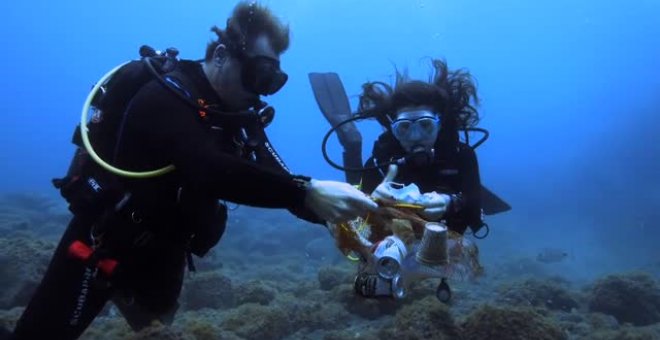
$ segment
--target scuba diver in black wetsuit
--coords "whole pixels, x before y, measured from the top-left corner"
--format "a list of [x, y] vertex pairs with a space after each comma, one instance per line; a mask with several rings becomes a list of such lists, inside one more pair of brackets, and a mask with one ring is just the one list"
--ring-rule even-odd
[[[473, 149], [458, 139], [458, 127], [467, 128], [474, 126], [480, 120], [474, 104], [478, 103], [476, 88], [469, 73], [460, 71], [450, 72], [443, 61], [433, 60], [435, 72], [431, 82], [414, 81], [397, 72], [395, 87], [380, 82], [364, 83], [359, 106], [360, 111], [370, 111], [386, 130], [375, 143], [370, 157], [365, 163], [361, 179], [361, 190], [375, 197], [388, 197], [392, 182], [402, 186], [415, 184], [421, 193], [438, 192], [432, 202], [426, 202], [424, 210], [419, 213], [426, 221], [443, 221], [449, 230], [462, 235], [468, 227], [475, 233], [483, 227], [480, 191], [481, 185], [476, 155]], [[398, 290], [394, 281], [383, 277], [361, 264], [355, 282], [355, 293], [365, 297], [372, 297], [396, 295]], [[437, 294], [439, 299], [448, 301], [451, 295], [449, 287], [443, 278], [439, 286]]]
[[[310, 78], [319, 107], [333, 127], [324, 140], [324, 156], [332, 166], [345, 171], [347, 180], [375, 198], [387, 198], [394, 182], [401, 188], [415, 183], [421, 193], [437, 193], [432, 201], [426, 202], [419, 215], [427, 221], [442, 221], [450, 231], [463, 235], [468, 229], [478, 238], [484, 238], [489, 232], [482, 215], [489, 215], [509, 210], [510, 206], [483, 186], [480, 179], [478, 161], [474, 150], [489, 136], [487, 131], [476, 127], [479, 117], [476, 107], [478, 100], [476, 87], [470, 74], [464, 70], [450, 71], [443, 60], [432, 60], [434, 74], [429, 82], [411, 80], [406, 75], [397, 72], [395, 86], [379, 82], [364, 83], [357, 114], [352, 114], [340, 80], [335, 73], [311, 73]], [[361, 166], [361, 138], [352, 121], [375, 118], [386, 131], [379, 136], [367, 161]], [[355, 283], [356, 292], [366, 297], [391, 296], [390, 284], [374, 273], [362, 272], [362, 266]], [[332, 131], [336, 131], [344, 149], [344, 166], [340, 166], [330, 160], [325, 150], [325, 144]], [[482, 139], [471, 145], [469, 140], [470, 132], [481, 132], [485, 134]]]
[[[242, 2], [237, 5], [224, 30], [212, 28], [219, 38], [208, 45], [205, 62], [179, 61], [169, 56], [163, 59], [148, 49], [141, 51], [143, 59], [132, 66], [153, 70], [146, 81], [122, 66], [107, 83], [99, 82], [87, 100], [101, 107], [87, 125], [84, 108], [82, 123], [74, 137], [79, 147], [66, 177], [54, 182], [68, 202], [74, 217], [63, 235], [42, 281], [19, 320], [13, 334], [13, 339], [73, 339], [79, 337], [111, 298], [133, 329], [138, 330], [157, 320], [169, 324], [176, 312], [186, 264], [192, 267], [191, 254], [202, 256], [220, 240], [227, 217], [227, 209], [218, 199], [259, 207], [286, 208], [299, 217], [315, 223], [338, 221], [354, 218], [376, 208], [376, 203], [348, 183], [317, 180], [291, 174], [268, 141], [264, 129], [273, 113], [258, 99], [277, 92], [288, 79], [279, 66], [279, 57], [288, 47], [288, 29], [263, 6]], [[144, 83], [131, 98], [110, 99], [116, 91], [125, 91], [134, 83]], [[114, 121], [110, 114], [116, 108], [125, 108]], [[115, 78], [129, 81], [121, 86], [112, 85]]]
[[371, 111], [386, 130], [375, 143], [370, 158], [365, 162], [361, 180], [361, 191], [372, 194], [385, 177], [389, 166], [393, 161], [397, 166], [397, 174], [391, 181], [405, 185], [416, 184], [422, 193], [435, 191], [444, 194], [443, 200], [436, 206], [427, 208], [422, 214], [429, 221], [444, 219], [450, 230], [462, 235], [469, 226], [473, 233], [478, 233], [483, 226], [482, 215], [481, 184], [476, 154], [472, 147], [459, 140], [458, 129], [473, 128], [480, 120], [475, 106], [478, 102], [476, 88], [469, 73], [461, 71], [449, 71], [445, 62], [434, 59], [433, 64], [435, 71], [432, 82], [410, 80], [398, 73], [395, 87], [377, 82], [364, 84], [360, 102], [360, 111]]

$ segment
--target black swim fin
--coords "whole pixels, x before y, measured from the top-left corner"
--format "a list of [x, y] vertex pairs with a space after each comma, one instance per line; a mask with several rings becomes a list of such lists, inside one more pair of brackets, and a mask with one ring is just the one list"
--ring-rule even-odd
[[[325, 73], [309, 73], [309, 78], [316, 101], [323, 114], [332, 127], [336, 127], [339, 124], [353, 117], [351, 110], [349, 101], [342, 83], [338, 75], [332, 71]], [[354, 122], [350, 122], [341, 126], [337, 131], [338, 138], [344, 149], [343, 156], [343, 165], [347, 168], [362, 168], [362, 137]], [[350, 171], [345, 171], [346, 182], [356, 185], [360, 183], [361, 177], [360, 172]]]
[[12, 332], [8, 329], [3, 326], [0, 326], [0, 340], [7, 340], [12, 339]]
[[481, 188], [481, 192], [482, 208], [485, 215], [492, 215], [504, 212], [511, 210], [511, 206], [506, 202], [494, 193], [484, 186], [482, 184]]

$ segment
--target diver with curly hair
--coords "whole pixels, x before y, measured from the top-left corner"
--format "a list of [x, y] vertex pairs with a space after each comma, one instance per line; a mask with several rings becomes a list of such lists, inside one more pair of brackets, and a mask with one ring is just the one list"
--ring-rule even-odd
[[363, 112], [371, 112], [386, 131], [379, 136], [373, 147], [370, 158], [366, 161], [361, 179], [361, 189], [366, 193], [372, 194], [386, 177], [389, 163], [396, 160], [398, 169], [392, 181], [404, 185], [415, 183], [422, 193], [436, 191], [444, 196], [433, 206], [428, 207], [421, 213], [427, 220], [432, 221], [443, 219], [451, 231], [461, 234], [469, 227], [474, 234], [482, 228], [481, 184], [477, 159], [474, 148], [459, 139], [459, 131], [475, 127], [479, 121], [477, 106], [479, 102], [475, 83], [470, 73], [464, 70], [450, 71], [443, 60], [432, 60], [434, 72], [429, 82], [412, 80], [405, 74], [397, 72], [395, 86], [391, 86], [382, 82], [370, 82], [363, 84], [363, 92], [360, 97], [359, 110]]
[[[477, 238], [485, 237], [489, 230], [482, 217], [510, 210], [510, 205], [482, 186], [475, 149], [487, 139], [488, 131], [476, 127], [479, 121], [477, 89], [473, 78], [467, 70], [450, 70], [444, 60], [432, 60], [433, 71], [429, 81], [412, 80], [406, 73], [396, 72], [395, 84], [391, 85], [381, 82], [368, 82], [363, 84], [357, 113], [351, 113], [347, 97], [337, 73], [313, 73], [309, 75], [319, 107], [332, 127], [323, 140], [323, 155], [330, 165], [345, 172], [347, 181], [359, 187], [378, 202], [381, 208], [365, 220], [352, 221], [332, 230], [342, 251], [358, 255], [359, 262], [355, 285], [355, 293], [367, 297], [404, 297], [407, 284], [424, 277], [440, 277], [442, 281], [436, 293], [440, 301], [447, 301], [451, 295], [445, 280], [449, 275], [444, 275], [460, 267], [467, 276], [478, 276], [482, 269], [478, 262], [478, 250], [473, 242], [462, 237], [468, 229]], [[429, 251], [439, 250], [422, 240], [430, 227], [435, 235], [446, 234], [454, 247], [474, 250], [472, 255], [462, 251], [437, 257], [434, 266], [440, 264], [443, 258], [449, 259], [448, 267], [423, 268], [429, 264]], [[353, 121], [375, 118], [385, 130], [377, 139], [368, 160], [362, 163], [362, 138]], [[343, 167], [332, 161], [326, 151], [326, 144], [332, 132], [336, 132], [343, 149]], [[484, 134], [479, 141], [469, 141], [476, 131]], [[413, 240], [405, 229], [410, 227], [414, 234]], [[415, 257], [425, 263], [420, 266], [414, 261]]]
[[[397, 72], [394, 87], [382, 82], [368, 82], [364, 84], [359, 104], [359, 112], [367, 112], [377, 120], [385, 130], [374, 144], [370, 157], [364, 164], [361, 179], [361, 190], [378, 200], [387, 199], [400, 200], [403, 195], [418, 196], [416, 203], [423, 209], [416, 214], [429, 222], [439, 222], [456, 235], [463, 235], [468, 228], [475, 234], [485, 225], [482, 219], [482, 189], [476, 153], [468, 141], [460, 141], [460, 131], [468, 131], [476, 126], [479, 121], [477, 106], [479, 102], [475, 83], [469, 72], [464, 70], [449, 70], [445, 61], [432, 59], [434, 71], [429, 82], [410, 79], [406, 73]], [[354, 287], [357, 294], [366, 297], [404, 297], [405, 288], [412, 279], [409, 274], [401, 274], [399, 266], [409, 267], [417, 262], [407, 262], [402, 258], [393, 262], [387, 259], [394, 253], [405, 254], [407, 247], [397, 238], [388, 237], [382, 240], [374, 240], [373, 253], [380, 259], [375, 267], [368, 261], [360, 261]], [[452, 295], [444, 276], [435, 295], [442, 301], [448, 301]], [[402, 192], [411, 188], [415, 189], [406, 195]]]

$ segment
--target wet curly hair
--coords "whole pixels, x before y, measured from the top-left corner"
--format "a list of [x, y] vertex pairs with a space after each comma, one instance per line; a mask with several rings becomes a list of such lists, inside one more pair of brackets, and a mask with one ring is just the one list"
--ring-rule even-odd
[[253, 1], [241, 1], [234, 9], [232, 15], [227, 21], [225, 29], [221, 29], [216, 26], [211, 27], [211, 31], [217, 35], [217, 39], [208, 43], [206, 49], [205, 60], [210, 61], [213, 57], [214, 52], [219, 44], [224, 43], [234, 55], [239, 55], [249, 48], [256, 38], [262, 34], [266, 34], [273, 47], [275, 53], [280, 54], [287, 50], [289, 46], [289, 26], [284, 24], [277, 18], [273, 14], [268, 8]]
[[410, 79], [407, 73], [396, 70], [396, 78], [395, 85], [391, 86], [383, 82], [368, 82], [362, 85], [363, 91], [359, 99], [359, 111], [372, 113], [381, 125], [389, 129], [390, 124], [401, 109], [413, 107], [428, 107], [440, 116], [444, 124], [456, 128], [467, 128], [476, 126], [480, 119], [477, 107], [479, 103], [475, 81], [469, 72], [463, 69], [450, 71], [445, 60], [433, 59], [432, 64], [434, 70], [428, 82]]

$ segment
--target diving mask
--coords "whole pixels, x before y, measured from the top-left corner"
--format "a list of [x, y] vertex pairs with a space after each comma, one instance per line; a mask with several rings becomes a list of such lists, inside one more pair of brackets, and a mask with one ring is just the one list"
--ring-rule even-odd
[[413, 119], [405, 118], [398, 119], [392, 122], [391, 127], [392, 132], [399, 141], [410, 140], [414, 139], [419, 140], [435, 139], [437, 135], [440, 125], [440, 119], [436, 115], [432, 116], [425, 116]]
[[241, 59], [243, 64], [241, 72], [241, 79], [244, 87], [250, 92], [261, 95], [271, 95], [277, 92], [284, 86], [288, 79], [288, 75], [280, 69], [280, 61], [271, 57], [261, 55], [253, 56], [243, 56]]

